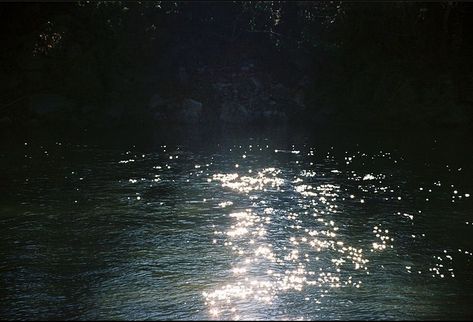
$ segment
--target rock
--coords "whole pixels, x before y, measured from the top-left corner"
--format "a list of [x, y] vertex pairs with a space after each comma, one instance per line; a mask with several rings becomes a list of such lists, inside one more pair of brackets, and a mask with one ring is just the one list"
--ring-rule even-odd
[[202, 103], [192, 99], [185, 99], [182, 104], [182, 106], [181, 110], [179, 114], [179, 120], [188, 123], [198, 123], [201, 117], [203, 108], [202, 107]]
[[212, 85], [214, 89], [221, 90], [225, 88], [233, 86], [231, 85], [233, 84], [226, 82], [217, 82]]
[[256, 62], [254, 60], [250, 59], [245, 59], [240, 65], [240, 70], [244, 72], [250, 71], [255, 68], [255, 66]]
[[248, 110], [243, 106], [237, 103], [233, 102], [224, 102], [222, 106], [222, 107], [220, 115], [220, 120], [227, 123], [242, 123], [248, 121], [250, 116]]
[[276, 110], [265, 110], [263, 113], [263, 118], [267, 120], [277, 121], [284, 120], [286, 117], [286, 113]]
[[250, 80], [250, 83], [253, 87], [255, 91], [260, 91], [262, 88], [262, 83], [255, 77], [250, 77], [249, 82]]
[[271, 90], [271, 95], [274, 99], [281, 100], [291, 100], [291, 96], [290, 92], [286, 87], [281, 84], [276, 84], [278, 85], [273, 86]]
[[294, 101], [298, 106], [305, 107], [305, 98], [304, 91], [302, 89], [298, 89], [295, 94]]
[[269, 110], [267, 110], [263, 112], [263, 116], [266, 118], [271, 118], [274, 112], [275, 111]]
[[183, 85], [187, 85], [189, 80], [189, 76], [185, 68], [186, 67], [180, 66], [179, 68], [177, 77], [180, 84]]
[[209, 67], [206, 65], [202, 65], [204, 66], [201, 66], [197, 68], [197, 72], [200, 74], [206, 73], [208, 71]]
[[159, 111], [155, 113], [154, 112], [153, 119], [155, 121], [159, 121], [157, 122], [164, 121], [168, 120], [168, 118], [167, 114], [160, 111]]
[[239, 81], [237, 85], [237, 88], [242, 96], [246, 97], [250, 97], [255, 95], [262, 91], [262, 85], [260, 81], [255, 77], [251, 77], [249, 78], [244, 78]]
[[182, 107], [183, 109], [190, 110], [201, 110], [202, 108], [202, 103], [198, 101], [191, 99], [185, 99], [183, 102]]
[[153, 109], [153, 110], [159, 107], [164, 105], [165, 103], [164, 99], [158, 94], [154, 94], [151, 98], [149, 102], [148, 108]]

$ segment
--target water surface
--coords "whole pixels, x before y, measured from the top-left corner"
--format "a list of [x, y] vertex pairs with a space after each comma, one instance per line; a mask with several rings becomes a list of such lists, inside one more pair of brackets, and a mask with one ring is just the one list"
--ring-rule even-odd
[[242, 131], [198, 128], [185, 131], [156, 131], [68, 135], [50, 132], [5, 138], [2, 142], [0, 185], [0, 317], [8, 319], [276, 319], [472, 319], [473, 193], [472, 133], [459, 131], [402, 133], [395, 132], [303, 131], [285, 128], [261, 131]]

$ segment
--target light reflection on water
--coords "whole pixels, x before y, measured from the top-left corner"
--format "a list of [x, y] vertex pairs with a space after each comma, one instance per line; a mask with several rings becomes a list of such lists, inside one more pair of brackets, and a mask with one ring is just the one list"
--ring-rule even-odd
[[[359, 289], [362, 284], [359, 274], [352, 274], [352, 271], [363, 271], [369, 275], [367, 264], [369, 260], [364, 258], [363, 250], [347, 243], [336, 233], [339, 229], [332, 218], [336, 219], [340, 186], [332, 184], [322, 183], [317, 186], [305, 184], [304, 177], [312, 178], [316, 177], [316, 172], [305, 169], [288, 180], [280, 177], [282, 170], [272, 167], [255, 171], [253, 176], [240, 176], [236, 173], [226, 174], [214, 174], [212, 179], [221, 183], [222, 187], [231, 189], [251, 200], [251, 208], [241, 212], [232, 212], [228, 209], [228, 217], [234, 220], [228, 231], [215, 231], [216, 236], [220, 236], [220, 243], [229, 248], [235, 255], [232, 281], [210, 292], [203, 292], [210, 314], [217, 318], [222, 316], [233, 319], [250, 319], [258, 316], [254, 310], [262, 309], [266, 310], [274, 304], [280, 294], [286, 292], [300, 292], [305, 293], [304, 301], [310, 301], [318, 305], [332, 288], [354, 287]], [[260, 192], [279, 194], [284, 193], [295, 202], [277, 207], [277, 212]], [[268, 232], [277, 232], [276, 238], [268, 237]], [[271, 244], [271, 240], [277, 240], [279, 247]], [[299, 151], [284, 151], [298, 155]], [[387, 245], [383, 235], [382, 246]], [[218, 244], [219, 239], [214, 239], [214, 244]], [[377, 251], [381, 248], [373, 246]]]
[[7, 318], [130, 319], [356, 319], [469, 318], [473, 315], [468, 303], [472, 298], [472, 204], [471, 163], [438, 158], [416, 166], [415, 154], [407, 155], [390, 147], [364, 149], [357, 145], [337, 146], [297, 140], [288, 144], [268, 139], [244, 137], [212, 147], [194, 146], [188, 142], [160, 144], [151, 148], [108, 148], [59, 142], [21, 144], [11, 155], [2, 154], [1, 164], [10, 171], [3, 176], [9, 187], [2, 189], [0, 275], [4, 287], [0, 315]]

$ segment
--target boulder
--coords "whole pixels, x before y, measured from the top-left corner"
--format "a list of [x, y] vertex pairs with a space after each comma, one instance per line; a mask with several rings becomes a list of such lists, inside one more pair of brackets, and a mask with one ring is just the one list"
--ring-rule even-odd
[[167, 114], [160, 111], [156, 111], [158, 112], [154, 113], [153, 118], [154, 121], [159, 121], [157, 122], [166, 121], [168, 120], [168, 116]]
[[294, 101], [298, 106], [305, 107], [305, 94], [303, 90], [304, 89], [298, 89], [296, 92], [294, 97]]
[[222, 106], [222, 107], [220, 115], [220, 119], [222, 122], [231, 123], [242, 123], [248, 121], [250, 116], [248, 111], [245, 107], [240, 104], [233, 102], [224, 102]]
[[149, 103], [148, 107], [153, 110], [159, 107], [164, 105], [165, 103], [164, 99], [158, 94], [154, 94], [151, 98], [149, 102]]
[[242, 97], [251, 97], [257, 94], [261, 91], [262, 87], [262, 85], [260, 81], [255, 77], [249, 77], [251, 78], [246, 78], [240, 79], [236, 86], [238, 91]]
[[188, 123], [198, 123], [201, 117], [203, 108], [201, 102], [191, 99], [185, 99], [182, 104], [180, 113], [179, 114], [179, 120]]
[[285, 119], [286, 119], [286, 113], [282, 111], [274, 109], [267, 109], [263, 111], [262, 116], [264, 120], [271, 121], [281, 121]]
[[256, 62], [254, 60], [250, 59], [245, 59], [240, 65], [240, 70], [243, 72], [245, 72], [253, 70], [255, 67]]
[[292, 98], [291, 94], [288, 88], [281, 84], [276, 84], [278, 85], [273, 86], [271, 90], [271, 95], [274, 99], [279, 100], [291, 100]]
[[250, 77], [249, 81], [253, 88], [256, 92], [260, 91], [262, 88], [262, 83], [257, 78], [253, 76], [254, 77]]
[[233, 84], [229, 82], [217, 82], [212, 85], [215, 91], [215, 94], [219, 97], [227, 97], [231, 95], [232, 91]]
[[189, 77], [189, 76], [185, 68], [186, 67], [180, 66], [177, 74], [177, 78], [180, 85], [188, 85]]

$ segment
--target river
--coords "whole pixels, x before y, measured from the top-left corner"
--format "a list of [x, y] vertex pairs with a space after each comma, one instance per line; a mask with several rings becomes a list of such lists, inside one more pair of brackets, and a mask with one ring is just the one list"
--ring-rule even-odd
[[208, 129], [204, 128], [179, 131], [168, 129], [141, 132], [137, 129], [114, 133], [67, 135], [50, 132], [3, 138], [0, 157], [0, 316], [5, 319], [118, 319], [122, 320], [169, 319], [316, 320], [337, 319], [473, 319], [473, 134], [467, 131], [389, 131], [300, 130], [283, 127], [270, 130]]

